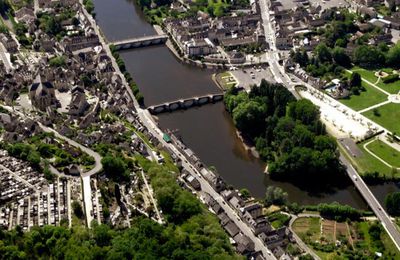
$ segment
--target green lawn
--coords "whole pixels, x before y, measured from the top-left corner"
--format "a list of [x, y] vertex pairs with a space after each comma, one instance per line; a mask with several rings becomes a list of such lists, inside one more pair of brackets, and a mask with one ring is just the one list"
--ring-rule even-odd
[[400, 80], [399, 80], [395, 82], [386, 84], [381, 81], [383, 80], [380, 80], [377, 85], [379, 87], [383, 89], [392, 94], [396, 94], [399, 93], [400, 89]]
[[376, 104], [383, 102], [387, 100], [387, 96], [383, 93], [365, 82], [362, 82], [362, 84], [366, 90], [366, 91], [361, 92], [360, 95], [351, 95], [349, 98], [343, 99], [338, 100], [345, 105], [357, 111], [364, 109]]
[[392, 172], [392, 169], [374, 157], [366, 151], [363, 147], [363, 146], [368, 140], [367, 141], [357, 144], [357, 145], [361, 150], [363, 152], [362, 156], [355, 158], [351, 158], [356, 162], [357, 166], [357, 169], [361, 175], [366, 172], [377, 172], [381, 175], [391, 176]]
[[[354, 72], [358, 72], [362, 77], [363, 78], [369, 81], [374, 84], [376, 83], [378, 79], [375, 75], [376, 70], [374, 71], [368, 70], [361, 68], [357, 67], [353, 67], [351, 70]], [[393, 83], [385, 84], [381, 79], [376, 85], [386, 91], [392, 94], [397, 94], [400, 90], [400, 80], [396, 82]], [[385, 68], [380, 70], [390, 73], [393, 71], [389, 68]]]
[[234, 79], [232, 74], [229, 72], [224, 72], [216, 75], [215, 78], [218, 83], [222, 89], [226, 90], [237, 85], [237, 83]]
[[288, 224], [290, 220], [290, 216], [278, 212], [276, 213], [272, 213], [272, 214], [268, 216], [268, 220], [275, 229], [281, 228], [282, 227]]
[[375, 71], [373, 71], [367, 70], [356, 66], [352, 68], [351, 71], [359, 73], [361, 76], [363, 78], [369, 81], [374, 84], [377, 80], [378, 78], [374, 75], [375, 73]]
[[373, 110], [370, 110], [363, 113], [363, 115], [374, 121], [382, 126], [386, 128], [393, 133], [400, 134], [400, 104], [390, 103], [383, 106], [377, 108], [380, 114], [380, 116], [375, 116]]
[[372, 152], [385, 161], [394, 167], [400, 167], [400, 152], [393, 148], [388, 145], [380, 140], [376, 140], [366, 146]]

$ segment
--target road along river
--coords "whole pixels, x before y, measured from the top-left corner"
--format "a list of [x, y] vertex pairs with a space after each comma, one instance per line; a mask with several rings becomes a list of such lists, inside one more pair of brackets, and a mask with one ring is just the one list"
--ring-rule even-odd
[[[292, 183], [274, 181], [264, 174], [265, 164], [248, 153], [243, 146], [241, 141], [236, 135], [236, 131], [230, 116], [225, 110], [222, 103], [206, 106], [172, 113], [160, 114], [157, 118], [162, 129], [177, 130], [185, 144], [197, 154], [205, 164], [216, 167], [219, 174], [230, 184], [236, 188], [248, 188], [253, 195], [260, 198], [264, 197], [266, 187], [271, 185], [280, 187], [288, 192], [290, 201], [302, 204], [316, 204], [322, 202], [331, 202], [335, 201], [359, 208], [366, 208], [366, 204], [346, 176], [327, 187], [322, 185], [322, 180], [293, 185]], [[213, 71], [196, 68], [180, 63], [165, 46], [155, 46], [145, 48], [126, 51], [120, 53], [125, 62], [127, 68], [137, 83], [145, 98], [145, 102], [147, 106], [177, 99], [219, 92], [211, 77]], [[153, 27], [146, 22], [139, 8], [135, 6], [135, 0], [94, 0], [95, 5], [96, 19], [104, 34], [109, 41], [121, 40], [131, 37], [136, 37], [155, 34]], [[381, 202], [387, 193], [398, 189], [393, 183], [371, 187], [372, 191]]]

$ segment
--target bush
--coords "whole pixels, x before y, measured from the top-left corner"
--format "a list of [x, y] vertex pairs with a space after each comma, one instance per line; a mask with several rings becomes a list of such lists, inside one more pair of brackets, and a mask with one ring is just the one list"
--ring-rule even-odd
[[372, 110], [374, 111], [373, 112], [374, 116], [378, 117], [382, 116], [381, 115], [378, 109], [376, 108]]
[[383, 83], [388, 84], [388, 83], [392, 83], [398, 81], [400, 79], [398, 74], [392, 74], [384, 78], [382, 78]]
[[77, 201], [73, 201], [72, 206], [72, 207], [74, 213], [78, 218], [82, 219], [84, 214], [81, 204]]

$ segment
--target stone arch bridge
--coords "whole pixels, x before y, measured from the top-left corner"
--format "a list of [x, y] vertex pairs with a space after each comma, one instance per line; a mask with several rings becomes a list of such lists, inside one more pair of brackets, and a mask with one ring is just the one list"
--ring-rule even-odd
[[115, 46], [116, 51], [136, 48], [145, 47], [153, 45], [163, 44], [167, 41], [168, 37], [166, 34], [160, 34], [162, 35], [158, 35], [139, 37], [131, 38], [123, 40], [112, 42], [111, 44]]
[[198, 96], [177, 100], [171, 102], [167, 102], [160, 104], [148, 107], [148, 111], [153, 115], [167, 112], [172, 112], [177, 110], [186, 109], [193, 107], [200, 106], [207, 104], [219, 102], [223, 100], [224, 94], [208, 94], [210, 95]]

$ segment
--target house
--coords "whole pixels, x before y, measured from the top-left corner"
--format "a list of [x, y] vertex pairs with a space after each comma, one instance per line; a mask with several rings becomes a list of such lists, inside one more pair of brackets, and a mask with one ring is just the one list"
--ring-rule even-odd
[[198, 179], [193, 176], [194, 175], [188, 174], [185, 178], [189, 183], [195, 190], [200, 190], [201, 188], [200, 181], [199, 183]]
[[12, 53], [16, 53], [18, 50], [18, 43], [9, 35], [7, 35], [3, 33], [1, 33], [0, 36], [0, 41], [4, 46], [8, 52]]
[[383, 19], [389, 22], [390, 22], [390, 26], [391, 28], [396, 30], [400, 30], [400, 18], [398, 17], [387, 17], [389, 16], [383, 17], [385, 18]]
[[54, 48], [55, 44], [54, 40], [53, 40], [46, 34], [44, 34], [39, 40], [39, 46], [43, 51], [48, 52], [54, 52]]
[[230, 221], [225, 225], [222, 227], [226, 230], [230, 237], [232, 237], [236, 236], [239, 232], [240, 231], [236, 224], [232, 221]]
[[366, 7], [367, 6], [362, 6], [357, 9], [357, 11], [358, 13], [365, 16], [366, 15], [367, 15], [372, 18], [376, 18], [377, 17], [377, 13], [374, 8]]
[[215, 48], [204, 40], [205, 39], [193, 39], [188, 42], [187, 42], [185, 47], [187, 55], [190, 57], [197, 56], [202, 56], [211, 54], [216, 52]]
[[18, 22], [24, 23], [29, 25], [35, 21], [35, 15], [33, 10], [29, 8], [25, 7], [23, 7], [21, 8], [15, 12], [15, 17]]
[[254, 251], [255, 245], [253, 241], [248, 237], [240, 233], [239, 233], [233, 238], [237, 245], [236, 246], [238, 253], [242, 254], [246, 254], [250, 253]]
[[65, 167], [64, 169], [64, 173], [68, 175], [79, 176], [80, 174], [80, 170], [78, 166], [74, 164], [72, 165], [68, 166], [70, 167]]
[[255, 219], [262, 215], [262, 205], [257, 202], [253, 202], [251, 203], [250, 203], [241, 208], [240, 209], [240, 210], [243, 215], [246, 213], [252, 217], [254, 219]]
[[205, 168], [201, 168], [201, 173], [204, 177], [217, 192], [219, 192], [225, 189], [226, 185], [222, 178], [220, 176], [216, 176], [214, 173], [209, 170]]
[[245, 205], [245, 204], [244, 200], [240, 197], [237, 195], [233, 196], [229, 201], [229, 203], [237, 210], [241, 210], [239, 209]]
[[270, 232], [264, 232], [260, 234], [259, 235], [259, 236], [267, 247], [272, 250], [277, 247], [280, 246], [280, 247], [284, 247], [290, 242], [294, 241], [292, 235], [290, 231], [287, 227], [283, 227], [278, 229], [269, 231]]
[[72, 88], [71, 93], [72, 97], [71, 101], [69, 105], [69, 109], [68, 113], [71, 115], [76, 116], [83, 116], [86, 111], [90, 106], [86, 99], [86, 96], [84, 91], [82, 87], [78, 86], [76, 86]]
[[100, 45], [99, 39], [97, 35], [93, 34], [91, 34], [87, 36], [78, 36], [66, 37], [62, 40], [61, 45], [61, 46], [65, 52], [72, 52], [86, 48], [92, 48], [96, 46]]
[[288, 50], [292, 48], [293, 46], [293, 42], [291, 37], [281, 36], [279, 34], [276, 38], [276, 47], [280, 50]]
[[264, 217], [253, 218], [248, 212], [246, 212], [243, 217], [244, 221], [250, 226], [253, 232], [257, 235], [264, 232], [268, 232], [273, 229], [272, 228], [267, 219], [268, 218], [264, 216]]
[[41, 77], [39, 73], [33, 83], [29, 88], [29, 97], [31, 101], [33, 106], [39, 109], [39, 110], [46, 111], [47, 108], [52, 107], [59, 107], [59, 102], [56, 98], [55, 95], [55, 91], [53, 86], [52, 83], [48, 82], [49, 81], [43, 82]]

